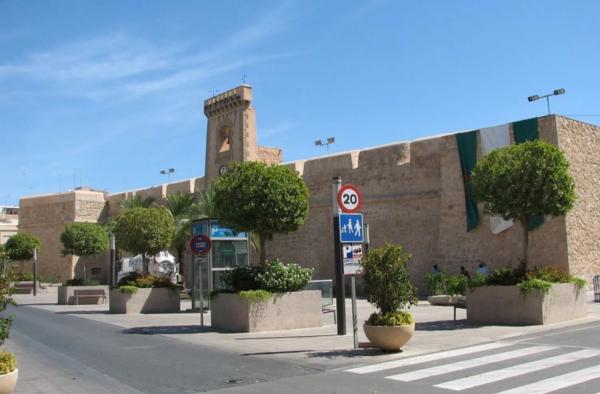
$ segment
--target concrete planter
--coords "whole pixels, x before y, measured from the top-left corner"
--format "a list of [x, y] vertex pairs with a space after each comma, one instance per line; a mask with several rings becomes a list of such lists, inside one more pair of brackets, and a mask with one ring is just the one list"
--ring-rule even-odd
[[78, 300], [78, 304], [102, 304], [106, 302], [109, 296], [109, 286], [103, 285], [96, 285], [92, 286], [59, 286], [57, 290], [58, 298], [58, 305], [75, 305], [75, 290], [104, 290], [106, 296], [106, 300], [101, 297], [83, 297]]
[[179, 290], [174, 288], [138, 288], [134, 294], [127, 294], [123, 293], [118, 289], [111, 289], [109, 294], [109, 309], [110, 313], [175, 313], [180, 312], [180, 305]]
[[553, 323], [585, 317], [587, 313], [585, 302], [585, 292], [572, 283], [557, 283], [552, 286], [547, 294], [541, 291], [532, 291], [524, 295], [517, 286], [486, 286], [467, 291], [467, 318], [469, 322], [484, 324], [525, 324], [529, 325]]
[[273, 294], [270, 299], [262, 301], [251, 301], [237, 294], [219, 294], [213, 299], [211, 307], [211, 322], [213, 328], [220, 330], [232, 332], [250, 332], [315, 327], [321, 326], [321, 293], [318, 289], [294, 292]]
[[13, 393], [17, 383], [18, 375], [18, 369], [16, 369], [9, 373], [0, 375], [0, 394], [9, 394]]
[[413, 334], [415, 329], [415, 323], [413, 322], [412, 324], [399, 326], [373, 326], [365, 323], [363, 326], [364, 331], [371, 344], [385, 351], [397, 351], [409, 341]]
[[449, 295], [435, 295], [433, 296], [429, 296], [428, 299], [429, 303], [432, 305], [446, 306], [451, 305], [452, 299], [453, 298]]

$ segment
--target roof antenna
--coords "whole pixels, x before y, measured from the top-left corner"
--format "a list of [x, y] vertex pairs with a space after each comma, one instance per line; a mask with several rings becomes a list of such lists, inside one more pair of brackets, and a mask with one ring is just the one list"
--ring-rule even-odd
[[245, 85], [246, 85], [247, 75], [245, 74], [243, 74], [242, 79], [242, 84]]

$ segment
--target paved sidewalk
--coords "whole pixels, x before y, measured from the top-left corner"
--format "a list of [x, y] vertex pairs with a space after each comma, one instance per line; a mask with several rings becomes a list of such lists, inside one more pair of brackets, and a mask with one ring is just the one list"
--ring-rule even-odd
[[[350, 300], [346, 302], [347, 316], [347, 336], [337, 336], [332, 313], [323, 314], [323, 327], [315, 328], [255, 333], [221, 333], [210, 330], [210, 314], [205, 315], [206, 328], [200, 327], [199, 313], [155, 314], [108, 314], [108, 305], [56, 305], [56, 288], [49, 288], [48, 292], [34, 297], [30, 295], [15, 295], [15, 300], [18, 304], [47, 310], [59, 314], [66, 314], [122, 327], [125, 334], [162, 335], [180, 340], [217, 348], [237, 353], [243, 356], [253, 356], [285, 359], [310, 367], [328, 369], [363, 363], [378, 362], [391, 358], [406, 357], [527, 334], [587, 323], [600, 320], [600, 304], [591, 302], [592, 296], [588, 294], [588, 318], [543, 326], [479, 326], [467, 324], [465, 310], [457, 310], [457, 321], [453, 322], [453, 307], [432, 306], [423, 301], [411, 309], [417, 323], [415, 335], [400, 353], [384, 353], [376, 349], [353, 349], [352, 324]], [[375, 309], [364, 300], [358, 300], [359, 341], [366, 341], [361, 324]], [[182, 310], [190, 307], [188, 303], [182, 302]]]

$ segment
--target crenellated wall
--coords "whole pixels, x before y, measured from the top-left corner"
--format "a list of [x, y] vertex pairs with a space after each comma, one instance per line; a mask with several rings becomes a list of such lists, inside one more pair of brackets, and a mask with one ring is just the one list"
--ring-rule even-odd
[[[415, 283], [422, 289], [424, 278], [434, 264], [451, 273], [458, 273], [462, 265], [472, 273], [480, 260], [487, 262], [491, 268], [517, 263], [521, 255], [522, 229], [518, 223], [496, 236], [491, 232], [489, 220], [480, 207], [480, 225], [467, 233], [464, 190], [455, 133], [407, 142], [401, 142], [284, 164], [303, 177], [310, 191], [309, 214], [305, 224], [297, 232], [276, 236], [267, 245], [267, 256], [314, 267], [317, 279], [333, 278], [332, 178], [338, 176], [361, 189], [363, 196], [363, 214], [370, 227], [371, 247], [378, 247], [390, 243], [402, 244], [413, 257], [410, 270]], [[557, 145], [564, 150], [571, 164], [571, 173], [575, 179], [578, 198], [574, 210], [565, 217], [547, 218], [541, 227], [530, 233], [529, 260], [531, 265], [549, 265], [560, 266], [589, 280], [592, 275], [600, 273], [600, 187], [600, 128], [563, 117], [552, 115], [538, 118], [539, 138]], [[98, 200], [74, 197], [67, 193], [21, 200], [20, 229], [40, 234], [48, 245], [43, 258], [54, 261], [47, 265], [48, 272], [55, 271], [67, 276], [74, 274], [75, 261], [70, 257], [60, 257], [60, 250], [55, 241], [66, 223], [74, 221], [95, 221], [102, 215], [113, 218], [119, 213], [121, 201], [136, 195], [153, 198], [160, 203], [168, 193], [191, 193], [205, 190], [208, 178], [200, 177], [142, 189], [107, 195], [97, 194]], [[217, 117], [242, 108], [241, 116], [249, 109], [249, 90], [245, 88], [207, 102], [210, 115]], [[259, 158], [267, 162], [279, 162], [282, 158], [280, 149], [256, 147]], [[248, 101], [245, 105], [236, 98], [228, 107], [212, 109], [217, 100], [225, 100], [236, 95]], [[243, 134], [243, 146], [254, 137]], [[482, 157], [481, 144], [478, 140], [478, 157]], [[254, 127], [251, 121], [250, 126], [238, 129], [248, 131]], [[190, 256], [186, 254], [186, 267], [190, 266]], [[221, 127], [215, 123], [213, 133]]]

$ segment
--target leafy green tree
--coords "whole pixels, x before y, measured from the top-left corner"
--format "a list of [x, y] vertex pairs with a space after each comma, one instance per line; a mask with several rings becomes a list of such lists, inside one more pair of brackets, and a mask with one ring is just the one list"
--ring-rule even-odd
[[127, 210], [135, 208], [149, 208], [154, 204], [155, 200], [153, 197], [147, 197], [145, 198], [140, 195], [135, 195], [124, 200], [120, 204], [121, 208]]
[[68, 225], [61, 234], [60, 239], [63, 245], [62, 255], [91, 256], [96, 256], [105, 252], [109, 246], [109, 237], [108, 233], [104, 227], [95, 223], [73, 223]]
[[305, 222], [308, 212], [308, 190], [302, 178], [287, 167], [279, 165], [269, 165], [258, 162], [242, 162], [234, 165], [231, 170], [213, 183], [214, 191], [214, 203], [217, 216], [223, 223], [232, 227], [237, 231], [247, 231], [257, 233], [260, 239], [260, 262], [266, 262], [265, 243], [267, 239], [272, 239], [274, 234], [294, 231]]
[[574, 181], [569, 173], [569, 164], [562, 151], [557, 147], [543, 141], [537, 140], [496, 149], [479, 161], [472, 174], [472, 181], [476, 200], [483, 203], [486, 213], [520, 221], [523, 231], [522, 269], [527, 270], [527, 253], [529, 240], [528, 225], [531, 217], [537, 215], [545, 215], [558, 216], [566, 214], [573, 206], [575, 201]]
[[179, 271], [182, 276], [184, 272], [184, 267], [183, 254], [190, 238], [190, 223], [193, 218], [196, 205], [197, 195], [179, 192], [167, 194], [165, 198], [165, 205], [173, 217], [175, 226], [173, 237], [171, 243], [171, 249], [175, 251], [179, 265]]
[[18, 233], [9, 238], [5, 245], [6, 254], [10, 260], [17, 261], [29, 260], [33, 258], [34, 249], [38, 249], [42, 246], [40, 240], [36, 237], [28, 233]]
[[171, 244], [175, 227], [174, 219], [170, 212], [164, 207], [148, 208], [133, 208], [122, 213], [117, 217], [114, 229], [115, 236], [118, 247], [134, 254], [142, 254], [144, 261], [144, 274], [148, 274], [148, 263], [147, 256], [155, 255], [164, 250], [168, 250]]

